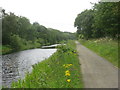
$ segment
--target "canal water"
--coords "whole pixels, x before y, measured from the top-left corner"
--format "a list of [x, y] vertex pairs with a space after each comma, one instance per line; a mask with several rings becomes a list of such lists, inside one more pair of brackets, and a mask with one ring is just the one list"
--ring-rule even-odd
[[[41, 62], [41, 61], [46, 59], [50, 57], [51, 55], [57, 51], [57, 49], [30, 49], [32, 50], [27, 50], [14, 53], [5, 55], [2, 56], [2, 59], [0, 57], [0, 62], [2, 61], [2, 85], [6, 87], [10, 87], [12, 81], [16, 81], [21, 78], [22, 80], [25, 76], [26, 72], [31, 72], [32, 70], [32, 65], [37, 64], [35, 63]], [[1, 74], [0, 76], [1, 78]]]

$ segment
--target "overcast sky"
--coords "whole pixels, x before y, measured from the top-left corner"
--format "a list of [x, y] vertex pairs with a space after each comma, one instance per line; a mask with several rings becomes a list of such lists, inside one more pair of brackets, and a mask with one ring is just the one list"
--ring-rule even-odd
[[27, 17], [30, 21], [32, 23], [36, 21], [41, 25], [43, 25], [47, 27], [48, 28], [52, 28], [57, 29], [63, 31], [76, 32], [76, 28], [74, 28], [74, 21], [78, 14], [83, 11], [83, 10], [92, 8], [93, 5], [89, 2], [95, 3], [96, 2], [97, 4], [98, 0], [0, 0], [0, 7], [1, 7], [7, 11], [5, 12], [12, 12], [16, 14], [16, 15], [23, 16]]

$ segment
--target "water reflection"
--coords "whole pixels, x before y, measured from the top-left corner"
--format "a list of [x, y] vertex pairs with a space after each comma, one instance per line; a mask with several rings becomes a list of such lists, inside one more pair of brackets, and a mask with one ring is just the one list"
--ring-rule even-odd
[[10, 85], [13, 80], [16, 81], [20, 78], [22, 78], [23, 79], [25, 75], [26, 72], [28, 72], [26, 71], [31, 72], [32, 68], [32, 65], [41, 61], [49, 57], [55, 52], [56, 52], [57, 49], [33, 49], [29, 50], [21, 51], [19, 52], [6, 55], [3, 55], [2, 58], [2, 85], [5, 86], [10, 87]]

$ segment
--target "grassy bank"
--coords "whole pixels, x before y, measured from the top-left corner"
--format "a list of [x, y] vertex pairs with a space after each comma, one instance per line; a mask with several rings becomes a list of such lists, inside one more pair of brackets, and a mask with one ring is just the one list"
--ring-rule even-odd
[[[37, 43], [33, 42], [35, 43], [28, 41], [26, 41], [25, 43], [24, 41], [24, 45], [22, 41], [22, 44], [20, 41], [18, 45], [16, 43], [14, 46], [6, 45], [0, 45], [0, 55], [3, 55], [11, 53], [20, 51], [29, 49], [40, 48], [43, 46], [48, 45], [50, 45], [50, 43], [43, 44]], [[65, 41], [60, 41], [62, 42], [58, 42], [60, 43], [67, 42]]]
[[75, 45], [74, 41], [69, 41], [66, 46], [60, 46], [58, 47], [58, 51], [52, 55], [49, 59], [43, 61], [33, 66], [33, 70], [32, 72], [27, 74], [24, 80], [20, 80], [17, 82], [12, 83], [12, 87], [15, 88], [83, 88], [82, 75], [80, 71], [80, 66], [78, 57], [75, 48], [76, 50], [76, 43]]
[[114, 65], [118, 67], [118, 43], [116, 39], [116, 41], [111, 39], [106, 38], [102, 38], [100, 39], [86, 40], [79, 40], [82, 45], [83, 43], [83, 45], [97, 53], [99, 55], [107, 59], [108, 60]]
[[[21, 48], [17, 50], [13, 48], [9, 45], [1, 45], [0, 48], [0, 55], [3, 55], [15, 52], [29, 49], [37, 48], [41, 47], [41, 45], [37, 43], [35, 43], [31, 44], [21, 45]], [[16, 45], [16, 47], [17, 47], [17, 46]]]
[[0, 55], [4, 54], [8, 54], [8, 53], [12, 52], [12, 48], [11, 47], [6, 45], [7, 46], [4, 46], [0, 45]]

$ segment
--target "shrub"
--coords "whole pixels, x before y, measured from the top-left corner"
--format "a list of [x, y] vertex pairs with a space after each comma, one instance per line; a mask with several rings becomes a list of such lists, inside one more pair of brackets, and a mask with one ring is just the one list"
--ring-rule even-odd
[[23, 46], [22, 41], [23, 41], [19, 36], [14, 34], [14, 36], [13, 34], [10, 38], [10, 45], [13, 49], [13, 51], [17, 51], [21, 50]]
[[75, 52], [77, 51], [72, 48], [68, 46], [64, 45], [58, 45], [58, 47], [57, 47], [59, 52], [66, 53], [71, 53], [69, 52], [73, 53], [77, 53]]

